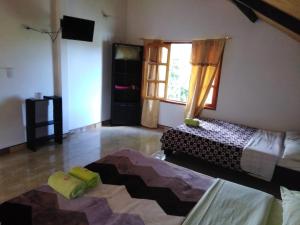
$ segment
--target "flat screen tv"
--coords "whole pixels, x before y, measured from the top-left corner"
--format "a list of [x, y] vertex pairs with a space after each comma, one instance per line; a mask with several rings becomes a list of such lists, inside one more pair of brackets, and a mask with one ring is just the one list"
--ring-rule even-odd
[[67, 16], [64, 16], [62, 20], [61, 19], [62, 34], [62, 38], [65, 39], [78, 40], [92, 42], [93, 40], [94, 31], [95, 21], [88, 20], [84, 19]]

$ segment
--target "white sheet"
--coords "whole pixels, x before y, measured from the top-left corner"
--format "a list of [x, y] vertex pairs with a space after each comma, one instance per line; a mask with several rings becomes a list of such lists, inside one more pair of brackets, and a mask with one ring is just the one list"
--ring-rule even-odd
[[278, 132], [274, 132], [262, 130], [258, 130], [251, 139], [245, 147], [242, 154], [241, 161], [241, 168], [245, 171], [254, 176], [258, 177], [267, 181], [271, 181], [274, 171], [275, 167], [278, 161], [282, 154], [283, 149], [283, 145], [284, 133]]
[[282, 219], [283, 221], [282, 215], [282, 211], [283, 211], [282, 207], [282, 203], [281, 200], [277, 199], [276, 198], [273, 202], [272, 207], [270, 212], [269, 217], [267, 224], [268, 225], [282, 225]]
[[184, 225], [266, 225], [269, 218], [272, 207], [274, 201], [274, 197], [261, 191], [223, 180], [217, 179], [213, 186], [209, 189], [192, 210], [187, 217], [183, 224]]

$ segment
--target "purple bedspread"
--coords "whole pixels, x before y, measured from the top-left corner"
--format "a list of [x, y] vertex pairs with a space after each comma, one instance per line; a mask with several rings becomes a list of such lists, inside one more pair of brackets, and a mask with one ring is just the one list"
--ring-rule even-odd
[[137, 151], [127, 149], [123, 149], [107, 156], [85, 167], [99, 174], [102, 182], [97, 187], [87, 190], [84, 195], [78, 198], [70, 200], [66, 199], [46, 185], [27, 192], [0, 205], [0, 224], [5, 225], [123, 225], [181, 225], [184, 219], [215, 181], [215, 179], [211, 177], [197, 173], [188, 169], [156, 159], [144, 156]]
[[192, 127], [184, 125], [181, 125], [176, 128], [173, 128], [164, 133], [161, 139], [162, 145], [162, 149], [169, 152], [173, 151], [186, 153], [223, 167], [241, 171], [240, 165], [240, 161], [243, 149], [256, 131], [258, 129], [214, 119], [201, 119], [200, 127]]

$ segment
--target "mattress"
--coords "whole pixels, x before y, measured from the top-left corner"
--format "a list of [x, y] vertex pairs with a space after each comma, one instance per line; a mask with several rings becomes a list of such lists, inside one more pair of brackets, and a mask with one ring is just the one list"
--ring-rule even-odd
[[68, 200], [52, 190], [47, 184], [23, 194], [0, 205], [0, 220], [3, 225], [11, 224], [34, 225], [72, 225], [76, 224], [85, 225], [98, 225], [102, 224], [111, 225], [148, 225], [146, 224], [157, 225], [161, 224], [168, 225], [177, 225], [182, 224], [183, 220], [214, 182], [215, 179], [172, 164], [167, 163], [153, 158], [148, 158], [137, 152], [132, 150], [121, 150], [85, 167], [100, 174], [101, 179], [103, 183], [95, 188], [90, 190], [82, 197], [72, 200]]
[[258, 130], [255, 134], [251, 140], [247, 144], [243, 151], [241, 161], [241, 168], [249, 174], [259, 178], [267, 181], [271, 181], [277, 162], [281, 155], [283, 150], [284, 133], [280, 132], [276, 132], [263, 130]]
[[214, 119], [200, 119], [200, 127], [192, 127], [183, 125], [173, 128], [164, 133], [161, 139], [162, 145], [162, 149], [166, 151], [173, 151], [186, 153], [195, 157], [198, 157], [204, 160], [223, 167], [241, 171], [240, 165], [240, 161], [243, 149], [258, 129]]
[[293, 160], [284, 158], [280, 158], [277, 164], [278, 166], [282, 167], [296, 171], [300, 172], [300, 162], [298, 161]]

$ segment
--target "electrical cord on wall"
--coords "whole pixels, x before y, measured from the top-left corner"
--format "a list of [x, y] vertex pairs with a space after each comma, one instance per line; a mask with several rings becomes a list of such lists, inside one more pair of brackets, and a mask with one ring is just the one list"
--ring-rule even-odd
[[61, 27], [57, 30], [59, 31], [53, 32], [47, 31], [34, 28], [27, 25], [23, 25], [23, 28], [27, 30], [31, 30], [42, 34], [47, 34], [51, 39], [53, 43], [57, 38], [59, 33], [60, 33], [61, 29]]

